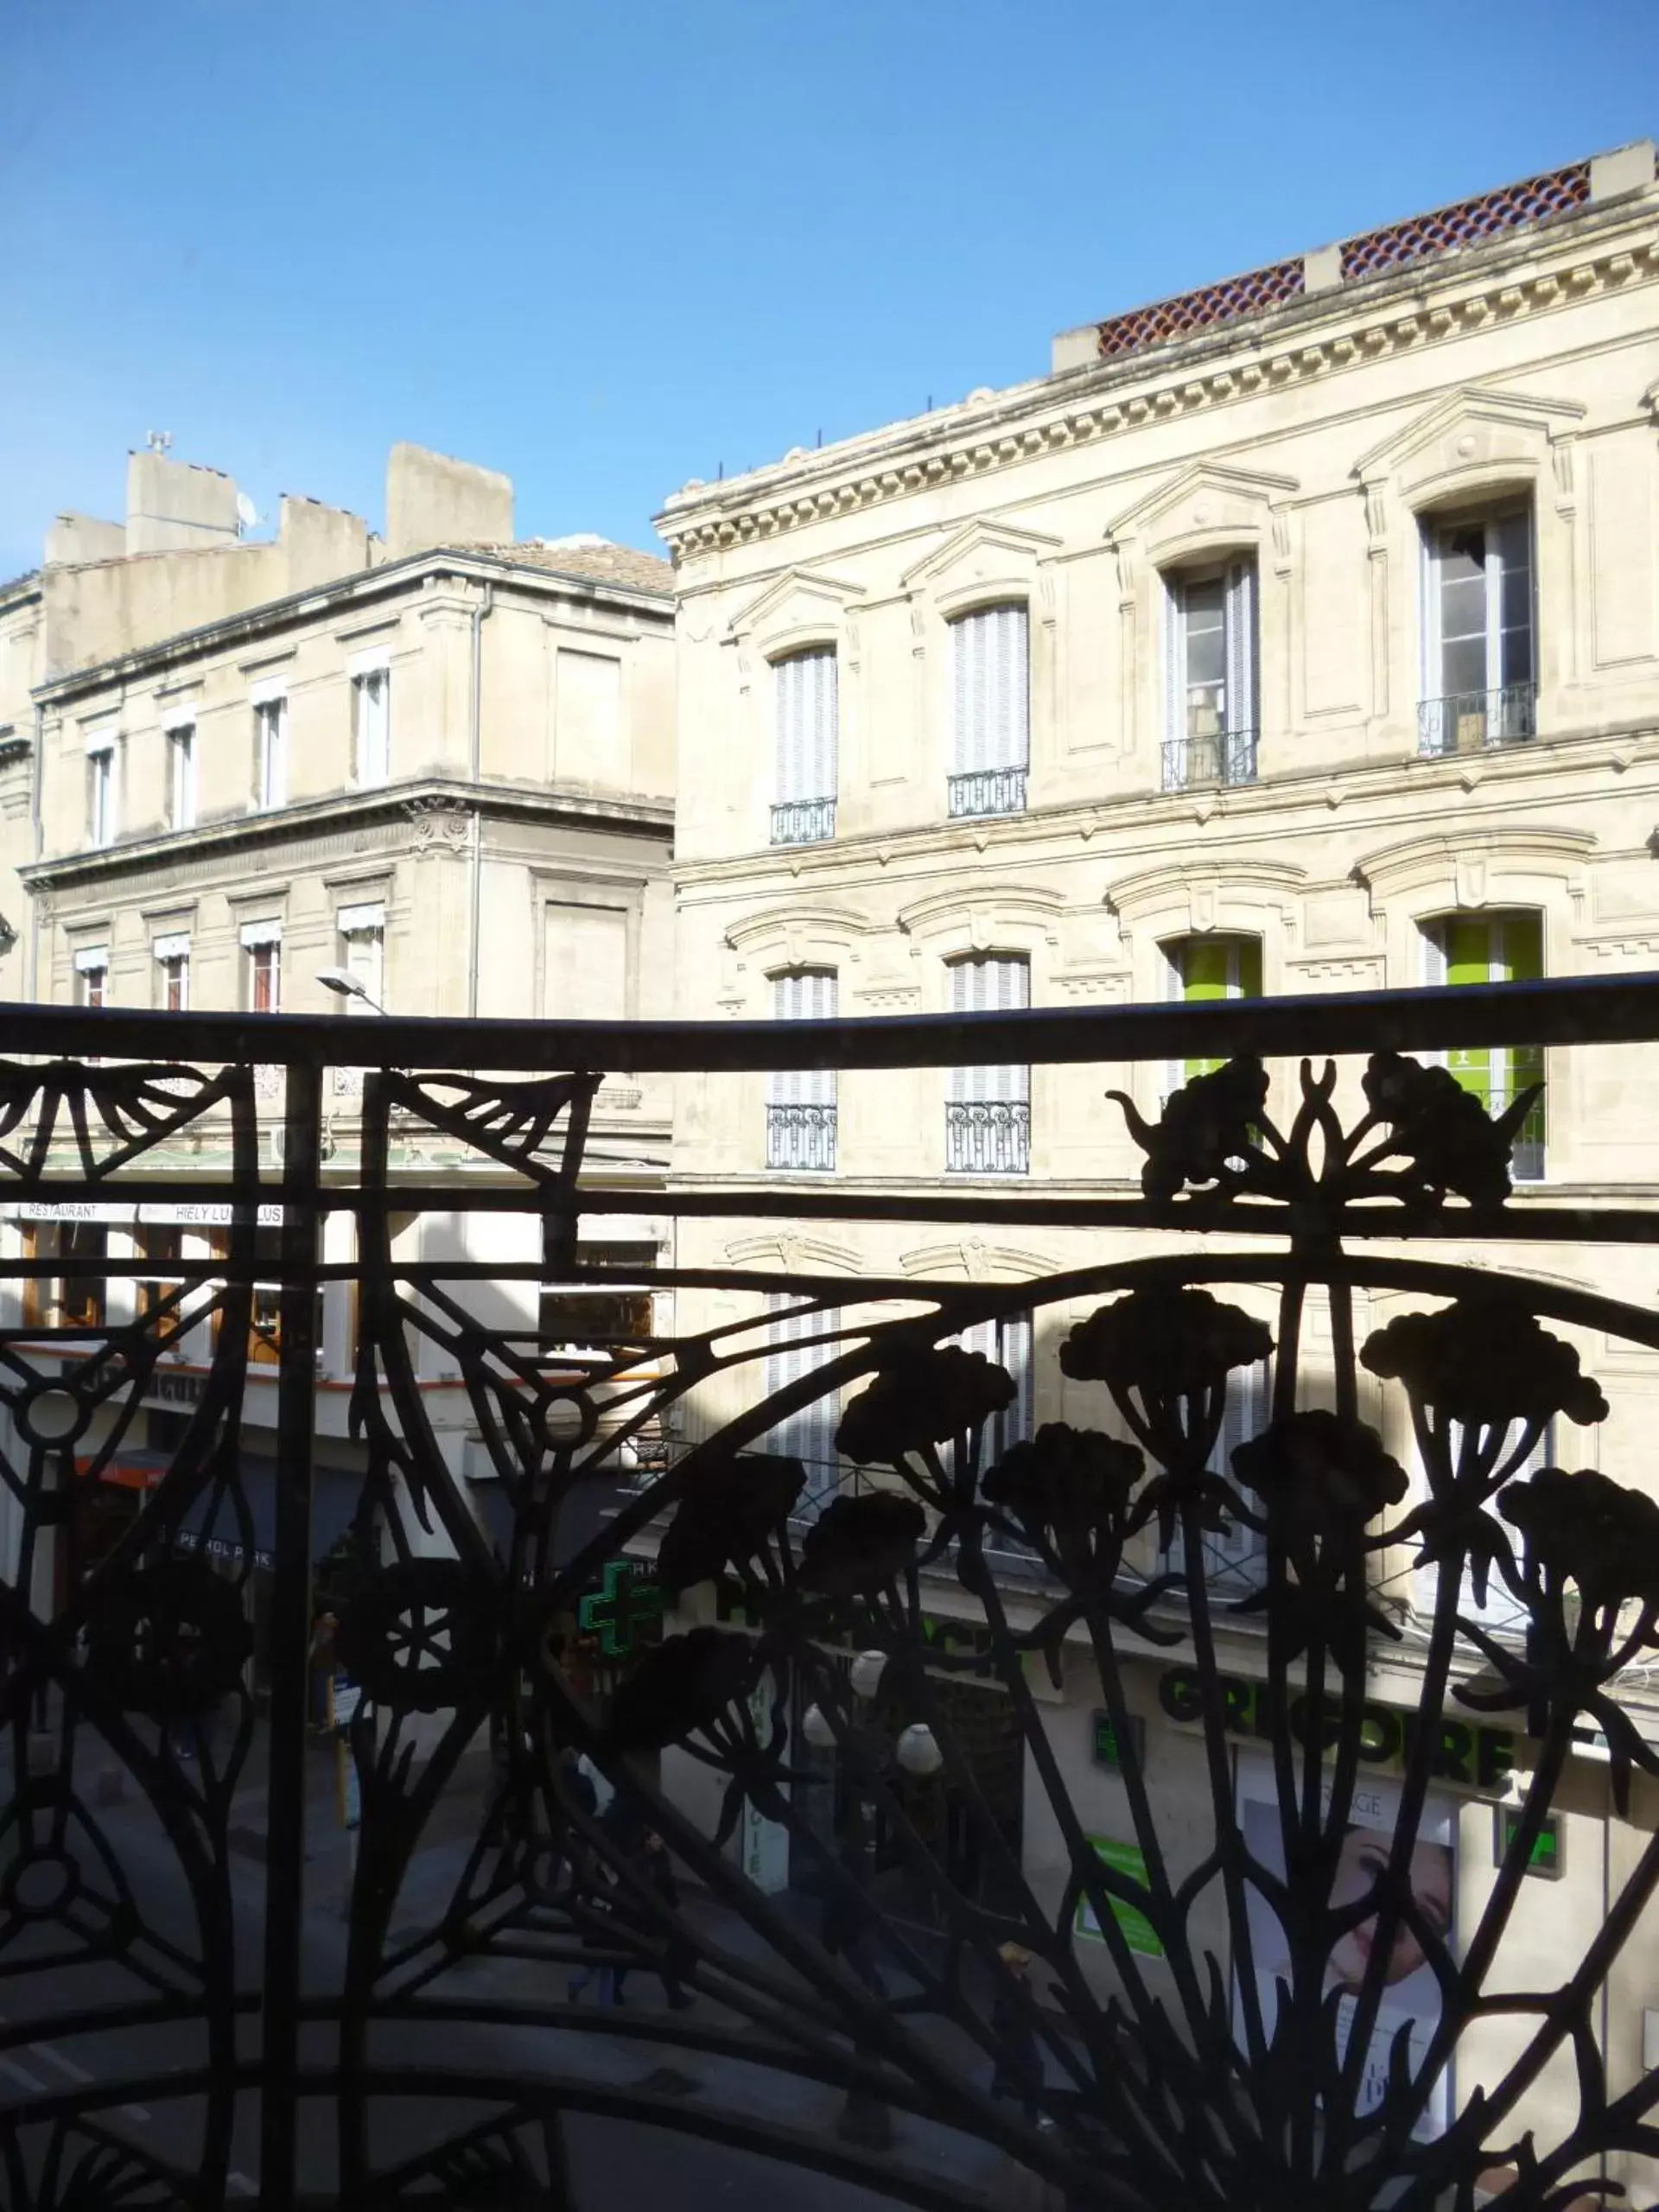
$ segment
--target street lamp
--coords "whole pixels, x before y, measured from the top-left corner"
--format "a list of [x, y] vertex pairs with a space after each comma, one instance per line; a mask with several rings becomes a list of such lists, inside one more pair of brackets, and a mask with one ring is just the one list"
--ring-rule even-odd
[[344, 998], [359, 1000], [374, 1014], [385, 1016], [387, 1011], [371, 994], [360, 980], [348, 970], [339, 967], [328, 967], [316, 971], [316, 979], [333, 993]]

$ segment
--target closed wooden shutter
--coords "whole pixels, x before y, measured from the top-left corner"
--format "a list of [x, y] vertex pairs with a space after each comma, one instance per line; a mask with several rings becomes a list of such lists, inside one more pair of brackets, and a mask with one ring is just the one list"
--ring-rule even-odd
[[776, 741], [776, 798], [779, 804], [830, 799], [836, 795], [838, 772], [838, 663], [833, 647], [793, 654], [772, 664]]
[[1027, 609], [1017, 603], [982, 609], [962, 617], [952, 624], [953, 773], [963, 774], [994, 769], [1027, 767], [1029, 758], [1029, 683]]
[[[1029, 964], [1024, 955], [988, 954], [953, 962], [949, 969], [951, 1010], [956, 1013], [1005, 1012], [1025, 1009], [1030, 1005]], [[954, 1102], [1026, 1101], [1029, 1093], [1029, 1065], [989, 1065], [951, 1070], [949, 1096]]]
[[[834, 1020], [838, 1012], [838, 978], [835, 969], [800, 969], [772, 978], [772, 1019], [781, 1020]], [[837, 1072], [834, 1068], [775, 1071], [771, 1077], [769, 1096], [771, 1103], [831, 1105], [836, 1103]]]

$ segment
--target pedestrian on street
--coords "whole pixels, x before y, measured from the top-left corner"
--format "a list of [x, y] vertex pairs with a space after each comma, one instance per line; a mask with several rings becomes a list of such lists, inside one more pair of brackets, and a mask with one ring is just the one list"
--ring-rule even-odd
[[[671, 1912], [679, 1910], [680, 1898], [671, 1856], [662, 1836], [654, 1830], [647, 1833], [632, 1863], [639, 1877]], [[689, 1945], [677, 1931], [670, 1928], [659, 1973], [670, 2007], [677, 2011], [690, 2008], [696, 2001], [694, 1995], [684, 1988], [683, 1975], [690, 1971], [693, 1961]], [[623, 1984], [632, 1967], [626, 1964], [616, 1967], [613, 1981], [613, 2002], [623, 2004]]]
[[1037, 2098], [1045, 2072], [1035, 2028], [1029, 2016], [1029, 1998], [1032, 1953], [1015, 1942], [1001, 1945], [997, 1955], [1016, 1986], [1010, 1991], [999, 1980], [992, 2003], [990, 2027], [1001, 2047], [996, 2056], [991, 2085], [992, 2098], [1007, 2097], [1019, 2103], [1027, 2125], [1051, 2128], [1052, 2122], [1039, 2117]]

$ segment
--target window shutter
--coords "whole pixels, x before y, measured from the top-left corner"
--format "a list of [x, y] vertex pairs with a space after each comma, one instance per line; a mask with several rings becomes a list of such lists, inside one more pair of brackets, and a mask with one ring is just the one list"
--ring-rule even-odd
[[773, 679], [777, 747], [776, 798], [779, 804], [792, 804], [809, 795], [804, 791], [804, 735], [802, 709], [801, 661], [792, 656], [773, 664]]
[[1253, 561], [1236, 563], [1228, 572], [1225, 606], [1226, 630], [1226, 677], [1225, 728], [1229, 733], [1257, 728], [1256, 609], [1255, 570]]
[[[834, 970], [796, 970], [772, 979], [772, 1018], [779, 1021], [834, 1020], [837, 1014], [838, 976]], [[770, 1077], [769, 1102], [776, 1105], [808, 1104], [832, 1105], [836, 1103], [837, 1071], [833, 1069], [796, 1069], [775, 1071]]]
[[953, 710], [953, 773], [971, 773], [984, 766], [982, 718], [982, 633], [980, 617], [969, 615], [951, 625]]
[[1164, 613], [1166, 702], [1164, 783], [1166, 788], [1179, 788], [1185, 784], [1186, 771], [1185, 744], [1186, 728], [1185, 647], [1185, 615], [1184, 590], [1178, 578], [1166, 579]]
[[[764, 1448], [802, 1459], [808, 1482], [796, 1510], [803, 1517], [816, 1518], [839, 1485], [839, 1463], [834, 1440], [840, 1417], [839, 1392], [832, 1392], [781, 1421], [768, 1433]], [[831, 1347], [810, 1345], [803, 1340], [834, 1330], [839, 1324], [838, 1312], [789, 1315], [786, 1309], [792, 1301], [784, 1294], [772, 1294], [767, 1305], [774, 1318], [769, 1322], [764, 1388], [768, 1395], [815, 1371], [835, 1356]]]
[[833, 799], [836, 796], [838, 775], [838, 659], [834, 650], [825, 650], [804, 657], [810, 696], [810, 711], [809, 718], [807, 771], [810, 788], [804, 796], [814, 800]]
[[[951, 1011], [961, 1014], [1022, 1010], [1029, 1005], [1029, 965], [1024, 956], [988, 955], [953, 962], [949, 969]], [[986, 1065], [953, 1068], [950, 1072], [949, 1096], [954, 1102], [1024, 1101], [1029, 1094], [1028, 1066]]]
[[1025, 768], [1029, 760], [1029, 654], [1027, 609], [1013, 602], [966, 614], [952, 623], [953, 773], [964, 774], [1000, 768]]

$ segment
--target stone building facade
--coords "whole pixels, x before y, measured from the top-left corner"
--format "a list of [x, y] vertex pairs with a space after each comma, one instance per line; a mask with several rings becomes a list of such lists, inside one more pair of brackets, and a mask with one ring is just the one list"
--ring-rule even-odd
[[[689, 1015], [762, 1018], [1137, 1002], [1652, 969], [1659, 957], [1659, 188], [1647, 143], [1058, 338], [1049, 374], [669, 499], [658, 523], [678, 569], [680, 728], [700, 764], [677, 810], [677, 991]], [[688, 1193], [831, 1188], [844, 1193], [1131, 1194], [1142, 1159], [1107, 1090], [1124, 1090], [1149, 1121], [1190, 1068], [1096, 1065], [686, 1079], [675, 1108], [674, 1187]], [[1060, 1374], [1057, 1344], [1088, 1308], [1042, 1292], [1043, 1280], [1103, 1255], [1101, 1237], [997, 1226], [970, 1238], [895, 1225], [683, 1219], [682, 1263], [1034, 1287], [1033, 1304], [971, 1338], [1017, 1374], [1016, 1430], [1058, 1418], [1110, 1427], [1104, 1392]], [[1452, 1056], [1458, 1077], [1496, 1108], [1546, 1077], [1517, 1148], [1516, 1211], [1573, 1196], [1637, 1198], [1651, 1187], [1652, 1048]], [[1659, 1817], [1650, 1788], [1619, 1824], [1591, 1746], [1564, 1786], [1569, 1878], [1516, 1944], [1515, 1972], [1538, 1977], [1599, 1923], [1603, 1889]], [[1556, 1459], [1649, 1485], [1659, 1370], [1588, 1330], [1574, 1339], [1590, 1372], [1612, 1363], [1611, 1420], [1549, 1440]], [[1178, 1685], [1149, 1662], [1141, 1686], [1149, 1784], [1177, 1823], [1202, 1770]], [[1093, 1755], [1087, 1669], [1075, 1669], [1051, 1719], [1072, 1796], [1105, 1836], [1127, 1834], [1119, 1780]], [[1659, 2008], [1652, 1945], [1632, 1945], [1611, 1992], [1605, 2033], [1615, 2087], [1640, 2070], [1643, 2012]], [[1491, 1775], [1472, 1757], [1447, 1793], [1466, 1907], [1491, 1884]], [[1016, 1761], [1007, 1794], [1028, 1875], [1059, 1897], [1069, 1860], [1039, 1789]], [[1641, 1260], [1522, 1243], [1505, 1255], [1522, 1271], [1648, 1295]], [[1426, 1586], [1403, 1559], [1383, 1590], [1406, 1634], [1372, 1691], [1395, 1714], [1416, 1704], [1411, 1654]], [[776, 1322], [702, 1411], [713, 1421], [794, 1376], [788, 1327]], [[829, 1403], [779, 1439], [811, 1462], [817, 1503], [847, 1482]], [[1404, 1402], [1374, 1383], [1361, 1411], [1414, 1465]], [[713, 1325], [764, 1320], [764, 1302], [728, 1291], [687, 1306]], [[1262, 1649], [1243, 1620], [1229, 1629], [1229, 1664], [1248, 1686]], [[941, 1575], [926, 1602], [971, 1637], [963, 1593]], [[1220, 1586], [1249, 1585], [1248, 1545], [1215, 1560]], [[1375, 1295], [1356, 1317], [1362, 1335], [1412, 1301]], [[1659, 1707], [1637, 1681], [1630, 1708], [1659, 1740]], [[1571, 2070], [1535, 2092], [1542, 2126]], [[1293, 1071], [1274, 1070], [1274, 1108], [1286, 1111]], [[1246, 1386], [1230, 1431], [1260, 1415]]]

